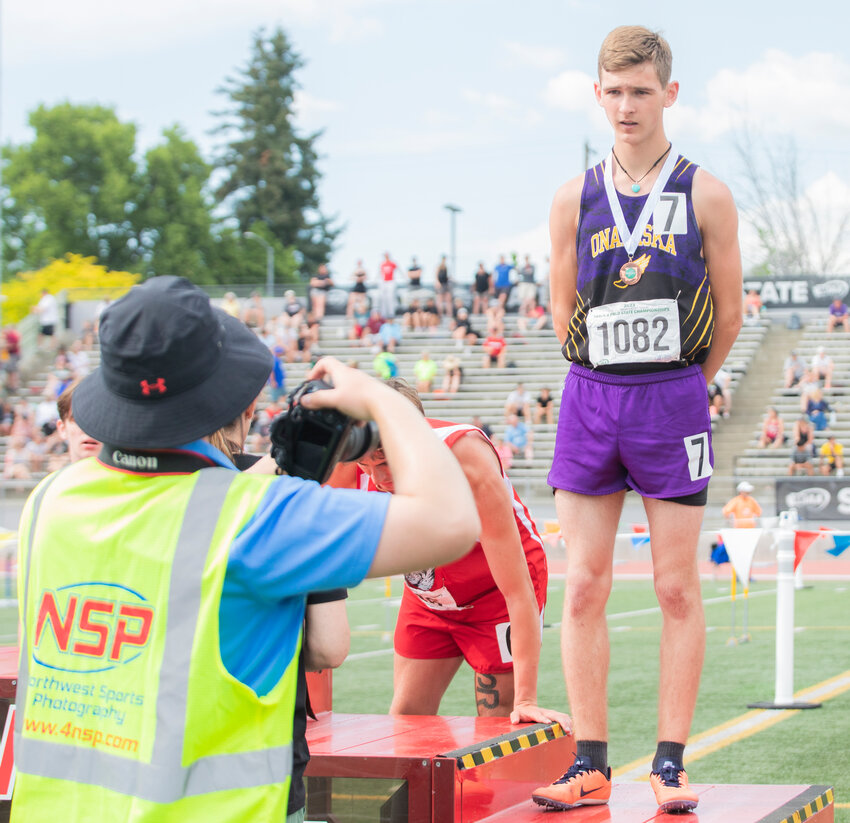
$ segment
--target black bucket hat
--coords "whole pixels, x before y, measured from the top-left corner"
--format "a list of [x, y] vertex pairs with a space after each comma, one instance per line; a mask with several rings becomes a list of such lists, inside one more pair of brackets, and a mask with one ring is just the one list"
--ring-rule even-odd
[[127, 448], [152, 449], [177, 446], [210, 434], [235, 420], [259, 394], [272, 370], [274, 358], [265, 345], [242, 322], [211, 306], [207, 294], [184, 278], [162, 275], [135, 287], [103, 312], [100, 323], [101, 365], [80, 383], [73, 394], [72, 414], [84, 433], [102, 442]]

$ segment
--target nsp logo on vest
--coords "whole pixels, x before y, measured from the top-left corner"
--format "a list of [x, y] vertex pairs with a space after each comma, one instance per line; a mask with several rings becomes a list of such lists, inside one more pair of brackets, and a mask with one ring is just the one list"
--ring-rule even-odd
[[40, 598], [34, 642], [33, 660], [43, 665], [62, 671], [82, 673], [89, 672], [102, 672], [130, 662], [138, 657], [149, 641], [155, 610], [142, 595], [122, 585], [102, 582], [87, 582], [67, 585], [55, 590], [45, 589]]

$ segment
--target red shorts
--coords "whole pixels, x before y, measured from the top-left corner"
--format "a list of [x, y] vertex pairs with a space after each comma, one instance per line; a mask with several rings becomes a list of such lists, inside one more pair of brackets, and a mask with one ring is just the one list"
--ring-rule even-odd
[[[513, 666], [510, 645], [510, 626], [506, 602], [501, 592], [495, 590], [476, 600], [472, 608], [456, 610], [432, 610], [405, 586], [394, 637], [394, 650], [400, 656], [411, 659], [438, 659], [463, 657], [475, 672], [485, 674], [512, 672]], [[541, 627], [546, 594], [543, 580], [544, 591], [536, 593], [541, 616]]]

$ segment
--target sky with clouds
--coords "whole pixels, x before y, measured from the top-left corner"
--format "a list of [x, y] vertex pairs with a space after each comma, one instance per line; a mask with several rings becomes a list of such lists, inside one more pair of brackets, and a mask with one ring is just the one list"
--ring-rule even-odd
[[[253, 32], [282, 26], [307, 64], [299, 74], [298, 122], [305, 132], [321, 129], [322, 209], [346, 225], [330, 267], [344, 283], [359, 257], [373, 273], [386, 249], [406, 268], [414, 254], [431, 274], [441, 253], [449, 253], [450, 218], [444, 204], [457, 204], [458, 278], [469, 280], [479, 259], [491, 266], [499, 253], [528, 254], [541, 265], [548, 250], [547, 216], [553, 193], [562, 182], [582, 172], [586, 147], [595, 163], [611, 149], [608, 127], [592, 89], [599, 43], [616, 24], [641, 24], [663, 31], [674, 51], [673, 79], [680, 81], [679, 101], [666, 114], [667, 132], [677, 149], [727, 182], [740, 202], [744, 193], [735, 140], [747, 129], [755, 145], [794, 145], [804, 190], [829, 225], [850, 208], [850, 63], [847, 47], [847, 7], [835, 1], [689, 4], [652, 0], [639, 4], [610, 0], [259, 0], [149, 0], [134, 4], [87, 0], [3, 0], [2, 9], [0, 136], [4, 142], [30, 140], [26, 116], [38, 105], [62, 102], [114, 104], [120, 118], [137, 123], [141, 150], [157, 142], [163, 129], [178, 122], [209, 157], [216, 144], [209, 131], [224, 100], [215, 92], [225, 78], [248, 59]], [[745, 267], [760, 262], [744, 224]], [[850, 239], [844, 237], [844, 273], [850, 273]]]

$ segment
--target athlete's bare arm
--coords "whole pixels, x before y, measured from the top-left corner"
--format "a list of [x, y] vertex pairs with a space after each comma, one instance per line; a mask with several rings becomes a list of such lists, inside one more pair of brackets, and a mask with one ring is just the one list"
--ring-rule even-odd
[[694, 175], [692, 191], [694, 210], [703, 240], [703, 251], [708, 271], [715, 316], [715, 325], [711, 349], [708, 357], [701, 367], [707, 382], [711, 381], [722, 365], [736, 339], [743, 322], [742, 291], [742, 268], [738, 234], [738, 219], [736, 207], [728, 187], [700, 167]]
[[497, 457], [490, 446], [478, 434], [472, 433], [457, 440], [452, 447], [452, 452], [458, 460], [468, 481], [477, 505], [482, 526], [479, 538], [495, 582], [505, 599], [511, 626], [511, 642], [514, 673], [514, 698], [511, 719], [513, 723], [558, 721], [567, 732], [570, 728], [570, 719], [566, 714], [537, 706], [537, 679], [541, 640], [539, 608], [514, 515], [512, 498], [502, 476]]
[[551, 248], [550, 261], [550, 302], [554, 329], [562, 347], [566, 339], [570, 320], [575, 310], [577, 273], [576, 235], [584, 176], [582, 175], [561, 186], [556, 193], [551, 207], [549, 224]]

